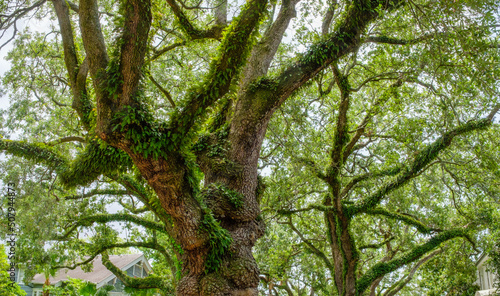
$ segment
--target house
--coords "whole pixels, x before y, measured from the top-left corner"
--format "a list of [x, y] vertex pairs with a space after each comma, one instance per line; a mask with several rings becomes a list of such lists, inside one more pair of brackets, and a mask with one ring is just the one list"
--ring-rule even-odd
[[[113, 285], [115, 288], [111, 291], [109, 295], [114, 296], [122, 296], [126, 295], [123, 291], [123, 284], [115, 275], [104, 266], [99, 255], [93, 262], [93, 270], [90, 272], [84, 272], [79, 266], [73, 270], [69, 269], [62, 269], [58, 270], [54, 277], [49, 278], [50, 284], [56, 286], [60, 286], [68, 277], [82, 280], [96, 284], [97, 288], [107, 285]], [[112, 263], [130, 276], [135, 277], [146, 277], [152, 270], [151, 266], [142, 254], [129, 254], [125, 255], [110, 255], [109, 258]], [[26, 293], [26, 296], [41, 296], [45, 277], [42, 273], [35, 275], [32, 281], [27, 285], [23, 282], [23, 269], [16, 273], [16, 281]]]
[[483, 254], [479, 259], [476, 264], [477, 270], [477, 276], [478, 280], [476, 282], [480, 288], [480, 290], [476, 292], [475, 296], [495, 295], [496, 290], [494, 285], [497, 280], [496, 275], [492, 272], [488, 270], [487, 262], [489, 258], [487, 254]]

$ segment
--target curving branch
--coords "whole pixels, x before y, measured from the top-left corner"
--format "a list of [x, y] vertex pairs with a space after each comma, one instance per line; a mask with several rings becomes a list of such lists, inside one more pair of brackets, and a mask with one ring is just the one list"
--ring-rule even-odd
[[[111, 249], [118, 248], [140, 247], [145, 248], [153, 249], [157, 250], [161, 252], [165, 252], [165, 248], [154, 242], [125, 242], [127, 243], [122, 243], [106, 244], [98, 247], [96, 251], [89, 257], [85, 260], [77, 263], [73, 265], [66, 265], [54, 266], [53, 269], [60, 269], [65, 268], [73, 270], [78, 267], [89, 263], [93, 261], [97, 256], [106, 251]], [[83, 244], [87, 244], [86, 242], [80, 242]]]
[[207, 38], [208, 39], [215, 39], [219, 40], [222, 36], [222, 32], [226, 25], [221, 23], [217, 22], [215, 26], [207, 30], [201, 30], [195, 27], [188, 18], [179, 5], [176, 0], [167, 0], [167, 2], [171, 8], [179, 23], [183, 31], [188, 35], [191, 40], [203, 39]]
[[274, 81], [276, 90], [272, 100], [277, 102], [281, 102], [287, 98], [295, 91], [326, 67], [335, 61], [358, 48], [361, 43], [361, 35], [370, 22], [377, 18], [379, 14], [375, 8], [379, 7], [384, 10], [391, 10], [403, 3], [399, 0], [395, 1], [376, 0], [360, 0], [354, 2], [349, 8], [340, 24], [336, 28], [333, 34], [330, 34], [328, 38], [312, 46], [309, 51], [302, 56], [299, 61], [290, 66], [279, 75]]
[[176, 105], [169, 91], [167, 90], [158, 83], [153, 77], [150, 73], [149, 73], [148, 77], [158, 89], [162, 92], [169, 102], [173, 108], [176, 108]]
[[64, 199], [69, 200], [73, 200], [86, 198], [98, 195], [114, 195], [119, 196], [123, 195], [127, 195], [130, 193], [126, 190], [105, 189], [94, 189], [89, 192], [75, 195], [69, 195], [64, 197]]
[[381, 215], [393, 219], [400, 221], [408, 225], [415, 227], [420, 233], [427, 234], [440, 231], [441, 230], [433, 228], [425, 225], [423, 223], [407, 214], [403, 214], [392, 212], [380, 207], [375, 208], [366, 210], [365, 213], [372, 215]]
[[379, 204], [381, 200], [391, 192], [405, 184], [406, 182], [415, 177], [435, 159], [439, 154], [443, 150], [450, 146], [455, 137], [464, 134], [489, 127], [492, 123], [491, 119], [485, 117], [485, 119], [469, 121], [469, 122], [457, 128], [446, 133], [421, 151], [417, 153], [410, 165], [405, 167], [402, 167], [401, 172], [395, 179], [387, 183], [373, 194], [363, 199], [356, 204], [348, 207], [351, 216], [364, 212], [374, 207]]
[[88, 227], [95, 223], [122, 222], [130, 222], [144, 227], [151, 230], [155, 230], [169, 235], [172, 232], [168, 230], [166, 225], [164, 224], [151, 221], [132, 215], [128, 214], [100, 214], [81, 218], [75, 223], [62, 235], [54, 238], [56, 240], [63, 240], [68, 239], [70, 235], [76, 231], [78, 227]]
[[152, 62], [167, 52], [168, 52], [180, 46], [187, 44], [187, 42], [183, 41], [181, 42], [177, 42], [167, 46], [159, 50], [154, 50], [153, 53], [152, 57], [147, 60], [146, 63]]
[[384, 262], [379, 263], [370, 268], [366, 273], [357, 280], [356, 285], [356, 290], [359, 296], [363, 294], [363, 293], [376, 279], [394, 271], [403, 266], [418, 260], [427, 253], [436, 249], [444, 242], [460, 237], [468, 239], [467, 231], [463, 229], [454, 229], [445, 231], [433, 237], [426, 242], [414, 248], [400, 257]]
[[148, 289], [155, 288], [159, 289], [163, 291], [167, 291], [172, 293], [174, 290], [163, 277], [156, 276], [154, 275], [150, 275], [144, 278], [138, 278], [130, 277], [119, 268], [117, 267], [110, 261], [108, 253], [105, 250], [102, 254], [102, 259], [103, 265], [115, 275], [119, 279], [123, 282], [125, 286], [140, 289]]
[[295, 232], [311, 251], [314, 254], [321, 260], [323, 261], [332, 274], [333, 274], [335, 270], [333, 264], [323, 252], [317, 248], [306, 238], [304, 236], [293, 224], [293, 223], [290, 216], [286, 224]]
[[379, 172], [372, 172], [361, 175], [354, 178], [347, 184], [345, 185], [340, 194], [340, 197], [344, 197], [351, 191], [354, 186], [363, 181], [369, 180], [375, 178], [387, 176], [392, 176], [396, 175], [401, 172], [401, 167], [396, 167], [398, 168], [394, 168], [383, 170]]
[[69, 137], [65, 137], [46, 143], [49, 146], [53, 146], [64, 143], [71, 142], [75, 142], [86, 143], [86, 142], [85, 138], [78, 136], [67, 136]]

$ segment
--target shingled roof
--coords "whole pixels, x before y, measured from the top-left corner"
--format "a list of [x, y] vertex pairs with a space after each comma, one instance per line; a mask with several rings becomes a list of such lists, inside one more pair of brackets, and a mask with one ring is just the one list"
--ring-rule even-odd
[[[89, 272], [84, 272], [79, 266], [73, 270], [65, 269], [58, 270], [55, 277], [50, 276], [50, 284], [55, 286], [58, 282], [67, 280], [69, 277], [78, 279], [97, 284], [113, 276], [112, 272], [105, 267], [102, 262], [102, 258], [99, 256], [93, 260], [93, 271]], [[111, 262], [119, 268], [123, 270], [127, 269], [138, 261], [144, 255], [140, 254], [129, 254], [125, 255], [110, 255], [109, 257]], [[45, 276], [42, 274], [36, 274], [31, 283], [38, 284], [45, 284]]]

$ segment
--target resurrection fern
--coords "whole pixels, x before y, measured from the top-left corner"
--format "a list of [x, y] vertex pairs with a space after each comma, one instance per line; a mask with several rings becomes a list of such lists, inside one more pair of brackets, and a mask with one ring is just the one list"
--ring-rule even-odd
[[200, 230], [206, 233], [209, 237], [208, 246], [209, 249], [205, 263], [205, 273], [209, 273], [217, 271], [221, 265], [223, 256], [225, 256], [232, 242], [232, 239], [228, 231], [220, 226], [211, 213], [205, 213], [205, 214], [201, 223]]

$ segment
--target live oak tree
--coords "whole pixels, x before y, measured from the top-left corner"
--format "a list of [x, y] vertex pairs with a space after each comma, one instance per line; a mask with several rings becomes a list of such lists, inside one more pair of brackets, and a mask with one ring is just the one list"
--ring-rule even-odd
[[[22, 140], [1, 139], [0, 148], [6, 153], [29, 161], [41, 181], [29, 187], [30, 179], [17, 179], [23, 186], [19, 196], [36, 197], [27, 191], [40, 190], [43, 201], [51, 201], [57, 211], [51, 236], [41, 239], [56, 246], [43, 260], [52, 269], [62, 267], [62, 253], [77, 250], [93, 257], [101, 254], [104, 263], [126, 286], [143, 289], [156, 288], [179, 295], [257, 295], [260, 277], [251, 249], [266, 230], [260, 204], [264, 194], [278, 201], [274, 213], [327, 268], [330, 278], [312, 277], [334, 288], [324, 293], [357, 296], [375, 290], [384, 277], [403, 267], [414, 268], [438, 254], [440, 245], [456, 238], [472, 241], [475, 231], [483, 229], [496, 216], [495, 207], [483, 201], [481, 215], [470, 215], [457, 204], [455, 195], [469, 192], [498, 201], [498, 162], [495, 116], [499, 110], [498, 81], [497, 5], [496, 1], [441, 2], [431, 1], [375, 0], [315, 2], [250, 0], [245, 3], [218, 1], [199, 2], [132, 0], [122, 2], [44, 0], [2, 3], [1, 28], [14, 39], [15, 48], [9, 55], [13, 66], [2, 83], [13, 99], [4, 124]], [[149, 248], [167, 264], [164, 272], [142, 279], [128, 277], [109, 261], [110, 250], [125, 247]], [[30, 15], [46, 20], [52, 16], [54, 29], [47, 33], [17, 34], [17, 22]], [[322, 225], [322, 247], [308, 238], [295, 223], [298, 216]], [[318, 27], [317, 32], [298, 26], [295, 42], [281, 42], [300, 6], [300, 22]], [[108, 224], [116, 222], [143, 227], [124, 243]], [[404, 230], [388, 231], [385, 223], [377, 230], [363, 231], [387, 218]], [[259, 174], [259, 157], [263, 166], [271, 164], [273, 175], [266, 181]], [[105, 205], [111, 200], [119, 202], [125, 211], [108, 214]], [[469, 186], [477, 172], [483, 173], [484, 186]], [[402, 252], [390, 252], [393, 238], [402, 239]], [[82, 231], [97, 224], [91, 240], [81, 239]], [[441, 198], [446, 194], [456, 203], [451, 207]], [[365, 249], [376, 249], [369, 259], [365, 259]], [[440, 216], [426, 213], [445, 208]], [[419, 232], [411, 237], [405, 227]], [[388, 250], [384, 256], [378, 247], [384, 245]], [[289, 191], [295, 182], [304, 186]], [[466, 213], [450, 215], [455, 209]], [[419, 194], [427, 197], [419, 203]]]

